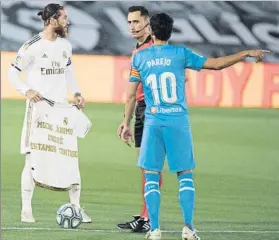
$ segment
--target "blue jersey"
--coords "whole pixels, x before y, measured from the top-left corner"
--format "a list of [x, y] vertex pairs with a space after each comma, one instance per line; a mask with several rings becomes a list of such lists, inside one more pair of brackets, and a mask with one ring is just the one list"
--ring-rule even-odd
[[165, 126], [183, 124], [189, 125], [188, 113], [186, 101], [185, 84], [185, 69], [187, 68], [199, 71], [203, 66], [207, 58], [198, 55], [186, 47], [166, 44], [163, 45], [154, 45], [146, 49], [137, 52], [133, 57], [130, 79], [131, 82], [143, 81], [142, 82], [144, 93], [144, 98], [146, 103], [145, 120], [145, 125], [160, 125]]

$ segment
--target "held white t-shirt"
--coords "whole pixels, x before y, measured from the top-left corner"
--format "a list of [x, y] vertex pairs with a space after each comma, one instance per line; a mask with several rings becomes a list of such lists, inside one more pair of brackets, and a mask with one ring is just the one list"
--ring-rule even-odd
[[62, 104], [56, 103], [52, 106], [45, 101], [41, 101], [33, 105], [35, 105], [36, 118], [31, 138], [30, 148], [31, 152], [32, 172], [34, 180], [42, 185], [63, 189], [68, 189], [73, 184], [79, 184], [80, 180], [79, 178], [78, 149], [78, 137], [84, 138], [92, 126], [91, 122], [85, 114], [74, 106], [70, 104]]

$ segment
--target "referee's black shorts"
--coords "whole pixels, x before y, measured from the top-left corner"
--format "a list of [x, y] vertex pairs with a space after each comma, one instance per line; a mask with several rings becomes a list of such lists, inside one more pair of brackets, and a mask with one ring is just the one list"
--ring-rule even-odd
[[135, 113], [135, 120], [134, 133], [135, 143], [135, 147], [139, 148], [141, 146], [142, 134], [143, 136], [144, 123], [145, 113], [146, 105], [144, 100], [140, 101], [138, 101], [136, 106]]

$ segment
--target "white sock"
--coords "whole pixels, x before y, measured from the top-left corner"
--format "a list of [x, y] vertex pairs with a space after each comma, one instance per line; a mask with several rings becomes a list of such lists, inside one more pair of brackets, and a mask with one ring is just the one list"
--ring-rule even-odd
[[33, 180], [31, 172], [31, 163], [30, 154], [26, 154], [25, 159], [25, 164], [24, 168], [22, 172], [21, 179], [21, 188], [22, 206], [22, 211], [32, 211], [32, 206], [31, 204], [34, 190], [35, 186], [34, 180]]
[[80, 176], [79, 179], [79, 185], [72, 185], [72, 187], [69, 191], [69, 193], [70, 203], [75, 205], [80, 208], [80, 197], [81, 189], [81, 185]]

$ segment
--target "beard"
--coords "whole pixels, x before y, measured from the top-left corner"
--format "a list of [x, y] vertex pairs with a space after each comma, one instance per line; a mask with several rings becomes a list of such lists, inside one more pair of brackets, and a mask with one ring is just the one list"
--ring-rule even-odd
[[58, 26], [59, 27], [55, 28], [55, 33], [59, 34], [57, 35], [60, 36], [62, 38], [66, 38], [68, 34], [68, 27]]

